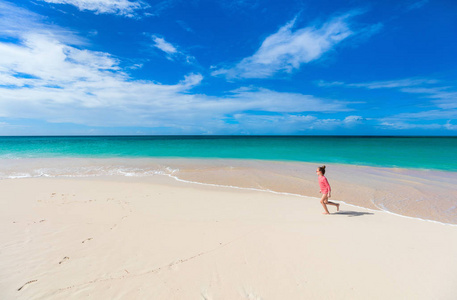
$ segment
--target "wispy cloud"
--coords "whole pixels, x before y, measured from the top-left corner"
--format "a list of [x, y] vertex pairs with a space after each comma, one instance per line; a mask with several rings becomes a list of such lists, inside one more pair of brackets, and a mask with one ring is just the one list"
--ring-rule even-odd
[[417, 94], [423, 96], [421, 97], [432, 99], [433, 104], [442, 109], [453, 109], [457, 108], [457, 92], [453, 86], [442, 86], [442, 82], [434, 79], [414, 78], [408, 78], [404, 79], [383, 81], [377, 81], [361, 83], [347, 83], [340, 81], [328, 82], [320, 80], [316, 82], [317, 85], [323, 87], [346, 87], [355, 88], [378, 89], [394, 89], [404, 93]]
[[379, 125], [380, 128], [392, 130], [408, 130], [415, 129], [431, 131], [432, 130], [457, 130], [457, 126], [452, 124], [452, 120], [457, 120], [457, 109], [452, 110], [432, 110], [408, 113], [401, 113], [385, 117], [378, 119]]
[[[232, 121], [236, 124], [234, 128], [240, 128], [242, 134], [250, 134], [254, 133], [259, 134], [288, 134], [292, 132], [298, 134], [304, 134], [314, 132], [318, 132], [327, 133], [338, 128], [340, 129], [349, 130], [358, 125], [363, 125], [366, 120], [358, 116], [349, 116], [344, 118], [328, 118], [322, 117], [320, 118], [311, 114], [291, 114], [287, 113], [272, 115], [255, 115], [243, 113], [234, 114]], [[353, 123], [354, 117], [355, 117], [359, 120]]]
[[297, 93], [278, 92], [262, 88], [242, 88], [234, 91], [229, 95], [226, 98], [236, 101], [237, 105], [244, 110], [258, 110], [276, 112], [333, 112], [348, 111], [351, 110], [347, 107], [349, 103], [336, 100], [318, 98], [311, 95], [305, 95]]
[[421, 8], [429, 2], [429, 0], [413, 0], [412, 2], [411, 0], [407, 7], [408, 10], [412, 10]]
[[195, 33], [193, 29], [185, 22], [182, 20], [177, 20], [176, 23], [182, 28], [186, 31], [191, 33]]
[[359, 83], [347, 84], [347, 86], [352, 87], [361, 87], [369, 89], [393, 88], [401, 88], [405, 87], [418, 86], [426, 84], [432, 84], [437, 83], [437, 80], [427, 79], [400, 79], [402, 80], [381, 81], [377, 81], [365, 83]]
[[172, 55], [178, 52], [176, 48], [172, 44], [168, 42], [163, 38], [153, 35], [152, 38], [154, 42], [154, 44], [153, 46], [157, 48], [170, 55]]
[[395, 114], [391, 116], [385, 117], [379, 119], [380, 127], [387, 129], [402, 130], [412, 129], [431, 130], [457, 130], [457, 125], [453, 125], [451, 122], [457, 119], [457, 109], [435, 109], [416, 112], [411, 112]]
[[152, 46], [160, 50], [166, 54], [167, 59], [172, 60], [179, 58], [184, 59], [186, 63], [194, 63], [196, 60], [194, 56], [188, 55], [182, 51], [178, 50], [178, 47], [168, 42], [162, 37], [160, 37], [156, 35], [151, 35], [152, 41], [153, 39], [153, 44]]
[[421, 120], [426, 120], [447, 119], [457, 119], [457, 109], [446, 110], [442, 110], [436, 109], [435, 110], [431, 110], [418, 112], [404, 113], [397, 114], [395, 117], [401, 119], [409, 119], [414, 120], [412, 119]]
[[429, 98], [434, 99], [433, 101], [439, 108], [446, 109], [457, 109], [457, 91], [453, 91], [451, 87], [430, 87], [428, 88], [405, 88], [401, 89], [402, 92], [409, 93], [422, 94]]
[[16, 6], [7, 2], [0, 1], [0, 36], [6, 37], [19, 38], [29, 32], [51, 36], [57, 40], [68, 44], [81, 46], [87, 44], [87, 40], [71, 30], [60, 27], [53, 24], [45, 23], [46, 18], [40, 15], [25, 9]]
[[86, 10], [91, 11], [98, 14], [114, 14], [126, 16], [131, 17], [135, 16], [135, 11], [147, 7], [147, 5], [140, 1], [116, 0], [41, 0], [49, 3], [58, 4], [66, 4], [75, 6], [82, 11]]
[[54, 104], [65, 103], [81, 107], [96, 107], [131, 104], [143, 104], [149, 98], [159, 98], [163, 96], [170, 96], [185, 91], [198, 84], [202, 80], [202, 76], [197, 74], [188, 75], [185, 80], [175, 85], [170, 86], [144, 81], [134, 81], [119, 66], [119, 60], [106, 53], [80, 49], [64, 44], [50, 36], [32, 33], [28, 33], [23, 36], [22, 45], [6, 43], [0, 43], [0, 86], [2, 90], [2, 101], [5, 106], [9, 106], [8, 101], [20, 101], [33, 102], [30, 104], [41, 104], [45, 107]]
[[316, 82], [317, 85], [323, 87], [341, 86], [348, 87], [355, 87], [371, 89], [392, 88], [397, 88], [417, 86], [425, 84], [433, 84], [438, 82], [437, 80], [427, 79], [412, 79], [408, 78], [406, 79], [395, 80], [385, 81], [377, 81], [362, 83], [347, 83], [340, 81], [328, 82], [321, 80]]
[[236, 11], [237, 13], [244, 12], [246, 12], [243, 10], [250, 10], [259, 6], [259, 0], [221, 0], [217, 2], [220, 5], [225, 9], [227, 9], [230, 11]]
[[214, 71], [212, 75], [224, 75], [230, 78], [267, 78], [279, 72], [284, 72], [289, 73], [300, 68], [301, 65], [318, 59], [324, 54], [328, 52], [341, 42], [356, 33], [350, 27], [348, 19], [358, 13], [353, 12], [330, 20], [319, 27], [311, 26], [299, 29], [295, 29], [297, 21], [296, 18], [282, 27], [275, 33], [267, 37], [254, 55], [246, 58], [231, 68], [222, 68]]
[[444, 126], [445, 128], [449, 130], [453, 130], [457, 131], [457, 124], [451, 124], [451, 123], [450, 119]]
[[[419, 129], [422, 130], [456, 130], [455, 126], [451, 124], [451, 120], [457, 119], [457, 92], [453, 86], [443, 86], [443, 82], [434, 79], [418, 78], [407, 78], [405, 79], [367, 82], [363, 83], [347, 83], [339, 81], [330, 82], [320, 81], [316, 82], [317, 85], [323, 87], [338, 87], [363, 88], [371, 90], [378, 89], [391, 89], [403, 93], [412, 94], [416, 94], [423, 99], [430, 99], [430, 104], [425, 106], [434, 106], [434, 109], [425, 110], [413, 112], [406, 112], [394, 114], [390, 116], [379, 119], [379, 126], [384, 129], [403, 130]], [[424, 102], [419, 100], [418, 104], [424, 107]]]
[[380, 122], [382, 123], [378, 126], [384, 129], [397, 130], [410, 130], [414, 129], [427, 130], [439, 130], [444, 128], [448, 129], [445, 125], [441, 124], [419, 124], [409, 123], [402, 121], [386, 121], [384, 122]]

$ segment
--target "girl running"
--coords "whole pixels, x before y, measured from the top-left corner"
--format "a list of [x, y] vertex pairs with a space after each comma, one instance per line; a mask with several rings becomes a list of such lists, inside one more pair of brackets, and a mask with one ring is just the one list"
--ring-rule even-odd
[[328, 198], [331, 197], [331, 189], [326, 177], [324, 175], [326, 166], [324, 165], [322, 166], [317, 168], [316, 172], [318, 176], [318, 180], [320, 188], [320, 193], [322, 194], [321, 203], [324, 208], [325, 212], [322, 214], [326, 214], [326, 215], [330, 214], [327, 207], [327, 204], [336, 206], [338, 212], [339, 210], [339, 204], [328, 201]]

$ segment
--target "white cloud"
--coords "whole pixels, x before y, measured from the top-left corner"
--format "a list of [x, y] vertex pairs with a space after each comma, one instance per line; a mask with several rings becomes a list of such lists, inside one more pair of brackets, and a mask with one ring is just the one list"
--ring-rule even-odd
[[[445, 124], [441, 123], [424, 124], [424, 122], [452, 119], [457, 119], [457, 94], [453, 86], [442, 86], [443, 82], [434, 79], [418, 78], [408, 78], [396, 80], [367, 82], [363, 83], [347, 83], [339, 81], [330, 82], [320, 81], [315, 82], [317, 85], [323, 87], [339, 87], [362, 88], [373, 90], [376, 89], [393, 89], [403, 93], [416, 94], [424, 98], [429, 98], [431, 103], [426, 106], [434, 106], [434, 109], [425, 110], [414, 112], [400, 113], [387, 117], [382, 118], [378, 120], [381, 128], [388, 129], [402, 130], [415, 129], [432, 130], [445, 129], [449, 130], [455, 128], [449, 122]], [[418, 101], [419, 107], [424, 107], [424, 101]]]
[[235, 128], [240, 128], [243, 134], [289, 134], [292, 132], [298, 134], [304, 134], [318, 131], [323, 133], [332, 131], [338, 128], [345, 130], [355, 127], [356, 124], [348, 124], [347, 119], [352, 117], [350, 116], [343, 119], [329, 118], [319, 118], [315, 116], [307, 114], [290, 114], [286, 113], [270, 115], [255, 115], [243, 113], [233, 115], [233, 119], [236, 124]]
[[25, 34], [31, 32], [35, 34], [41, 34], [49, 36], [64, 43], [81, 46], [86, 45], [87, 43], [86, 39], [82, 37], [70, 30], [62, 28], [52, 24], [47, 24], [44, 22], [47, 18], [27, 10], [5, 2], [0, 1], [0, 36], [12, 37], [20, 39]]
[[168, 42], [163, 38], [155, 35], [152, 35], [151, 37], [154, 43], [153, 46], [154, 47], [162, 51], [167, 55], [167, 59], [172, 60], [178, 58], [182, 60], [188, 64], [193, 64], [195, 61], [195, 57], [188, 55], [181, 51], [177, 47], [172, 44]]
[[421, 129], [422, 130], [439, 130], [445, 128], [445, 126], [441, 124], [420, 124], [410, 123], [402, 121], [386, 121], [380, 123], [380, 127], [384, 129], [401, 130]]
[[433, 84], [438, 82], [437, 80], [427, 79], [412, 79], [408, 78], [408, 79], [397, 80], [385, 81], [377, 81], [365, 83], [360, 83], [346, 84], [347, 86], [352, 87], [361, 87], [369, 89], [392, 88], [398, 88], [416, 86], [426, 84]]
[[136, 10], [142, 9], [147, 6], [145, 4], [139, 1], [117, 0], [41, 0], [49, 3], [58, 4], [67, 4], [75, 6], [82, 11], [87, 10], [92, 11], [98, 14], [114, 14], [123, 15], [129, 17], [133, 17]]
[[348, 83], [341, 81], [337, 81], [329, 82], [321, 80], [315, 82], [318, 86], [325, 87], [339, 86], [346, 87], [352, 87], [372, 89], [389, 88], [395, 88], [412, 87], [420, 85], [429, 84], [433, 84], [438, 82], [437, 80], [429, 79], [421, 79], [407, 78], [405, 79], [394, 80], [380, 81], [376, 81], [360, 83]]
[[402, 113], [395, 115], [395, 118], [401, 119], [406, 120], [404, 119], [411, 120], [426, 120], [447, 119], [451, 118], [453, 119], [457, 119], [457, 109], [444, 110], [440, 110], [436, 109], [435, 110], [431, 110], [409, 113]]
[[[378, 120], [382, 128], [392, 129], [399, 130], [411, 129], [434, 130], [456, 130], [457, 126], [452, 124], [450, 119], [454, 120], [457, 119], [457, 109], [451, 110], [433, 110], [423, 111], [411, 113], [402, 113], [387, 117], [382, 118]], [[447, 120], [446, 122], [442, 119]], [[433, 122], [435, 123], [428, 123]]]
[[427, 98], [433, 99], [432, 102], [438, 107], [442, 109], [453, 109], [457, 108], [457, 92], [453, 90], [453, 86], [438, 86], [436, 85], [442, 82], [434, 79], [414, 78], [406, 78], [406, 79], [383, 81], [379, 81], [360, 83], [347, 83], [339, 81], [330, 82], [326, 82], [322, 80], [316, 82], [317, 85], [323, 87], [337, 87], [335, 86], [347, 87], [373, 89], [396, 89], [403, 93], [420, 94]]
[[316, 84], [321, 87], [327, 87], [340, 86], [344, 86], [345, 84], [344, 82], [338, 81], [329, 82], [322, 80], [318, 80], [320, 81], [315, 81], [315, 85]]
[[[65, 84], [74, 83], [81, 80], [90, 81], [96, 81], [103, 76], [102, 70], [118, 70], [117, 60], [110, 57], [110, 55], [105, 53], [78, 49], [60, 42], [51, 36], [41, 34], [29, 33], [23, 35], [22, 45], [17, 45], [9, 43], [0, 43], [0, 69], [3, 81], [0, 81], [0, 84], [5, 85], [15, 82], [20, 86], [31, 85], [38, 86], [55, 85], [60, 86]], [[120, 72], [118, 76], [124, 76]], [[20, 74], [26, 74], [25, 78]]]
[[444, 126], [446, 129], [451, 130], [456, 130], [457, 132], [457, 125], [455, 125], [451, 124], [451, 122], [449, 119]]
[[453, 91], [448, 91], [453, 87], [435, 87], [431, 88], [427, 87], [425, 88], [404, 88], [400, 90], [403, 92], [408, 93], [425, 94], [427, 98], [436, 99], [432, 101], [440, 108], [445, 109], [457, 109], [457, 92]]
[[364, 119], [363, 117], [354, 115], [353, 115], [346, 117], [343, 121], [343, 123], [349, 126], [354, 126], [363, 123]]
[[245, 58], [234, 67], [226, 69], [222, 68], [213, 72], [213, 75], [224, 75], [230, 78], [267, 78], [278, 72], [286, 72], [290, 73], [294, 70], [299, 69], [301, 65], [318, 59], [325, 53], [329, 51], [339, 43], [354, 34], [346, 20], [354, 14], [347, 14], [347, 15], [333, 19], [325, 23], [319, 28], [312, 26], [295, 30], [296, 18], [282, 27], [275, 33], [266, 38], [255, 54], [249, 57]]
[[171, 44], [167, 42], [162, 38], [153, 35], [152, 38], [154, 42], [154, 44], [153, 46], [159, 49], [168, 54], [174, 54], [178, 52], [176, 48]]
[[[163, 85], [146, 81], [134, 81], [120, 69], [118, 60], [107, 53], [78, 49], [57, 40], [54, 36], [28, 32], [23, 34], [21, 44], [0, 43], [0, 89], [2, 97], [0, 99], [0, 115], [9, 117], [40, 118], [55, 122], [62, 121], [73, 122], [81, 124], [94, 124], [103, 125], [105, 121], [109, 124], [121, 124], [128, 125], [128, 118], [136, 119], [128, 113], [129, 109], [136, 111], [136, 107], [143, 107], [153, 100], [157, 109], [167, 107], [166, 101], [175, 97], [189, 97], [184, 92], [199, 84], [202, 79], [202, 75], [194, 74], [188, 75], [183, 81], [175, 85]], [[95, 111], [94, 108], [117, 110], [114, 115], [100, 115], [100, 111]], [[127, 118], [117, 118], [127, 106]], [[85, 109], [87, 114], [83, 113]]]
[[406, 79], [395, 80], [381, 81], [377, 81], [361, 83], [347, 83], [340, 81], [327, 82], [323, 80], [316, 81], [316, 85], [323, 87], [329, 87], [336, 86], [349, 87], [364, 88], [371, 89], [394, 88], [414, 87], [429, 84], [434, 84], [438, 82], [437, 80], [429, 79], [420, 79], [408, 78]]
[[235, 91], [227, 98], [239, 103], [238, 105], [246, 110], [257, 110], [275, 112], [333, 112], [348, 111], [347, 104], [349, 103], [335, 100], [317, 98], [311, 95], [306, 95], [295, 93], [278, 92], [261, 88], [255, 89], [243, 88]]

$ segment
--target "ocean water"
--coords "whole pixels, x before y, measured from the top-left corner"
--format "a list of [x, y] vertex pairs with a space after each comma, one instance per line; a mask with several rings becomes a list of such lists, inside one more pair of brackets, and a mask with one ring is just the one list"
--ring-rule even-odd
[[166, 157], [193, 158], [219, 158], [272, 160], [310, 162], [322, 164], [343, 164], [452, 171], [457, 172], [457, 161], [455, 157], [457, 150], [457, 137], [373, 137], [281, 136], [96, 136], [90, 137], [0, 137], [0, 159], [71, 157], [106, 158], [162, 158]]

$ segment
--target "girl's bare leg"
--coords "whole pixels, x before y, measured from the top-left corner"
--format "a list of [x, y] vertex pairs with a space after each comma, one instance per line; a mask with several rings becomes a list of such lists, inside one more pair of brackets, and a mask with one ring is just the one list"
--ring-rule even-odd
[[327, 202], [328, 204], [328, 198], [327, 194], [323, 194], [325, 195], [322, 195], [321, 201], [320, 201], [325, 211], [323, 214], [330, 214], [326, 205]]
[[339, 210], [339, 208], [340, 204], [336, 203], [335, 203], [328, 201], [328, 197], [326, 197], [326, 201], [323, 203], [331, 205], [336, 206], [337, 210], [338, 212]]

